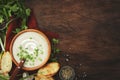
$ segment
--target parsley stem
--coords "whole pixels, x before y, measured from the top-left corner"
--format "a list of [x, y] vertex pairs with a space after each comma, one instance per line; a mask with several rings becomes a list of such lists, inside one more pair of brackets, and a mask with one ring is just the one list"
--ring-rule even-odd
[[9, 80], [9, 76], [4, 76], [0, 74], [0, 79], [5, 80]]
[[7, 9], [3, 8], [4, 13], [6, 17], [7, 22], [9, 19], [8, 20], [8, 15], [6, 10]]

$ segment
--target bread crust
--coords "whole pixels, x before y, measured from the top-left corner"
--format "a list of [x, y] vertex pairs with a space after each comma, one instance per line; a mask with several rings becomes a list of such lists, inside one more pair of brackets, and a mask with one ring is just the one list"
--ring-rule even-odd
[[50, 77], [55, 75], [58, 71], [60, 67], [60, 64], [57, 62], [53, 62], [51, 63], [50, 63], [43, 67], [39, 69], [37, 75], [41, 74], [42, 75], [46, 76], [50, 76]]
[[1, 69], [3, 73], [9, 73], [11, 71], [12, 65], [12, 59], [10, 54], [7, 50], [7, 52], [4, 52], [4, 53], [1, 60]]
[[61, 65], [57, 62], [53, 62], [51, 63], [50, 63], [43, 67], [38, 70], [37, 76], [35, 76], [35, 80], [54, 80], [53, 77], [59, 70], [60, 66]]
[[36, 80], [54, 80], [53, 77], [49, 77], [42, 75], [40, 75], [40, 74], [36, 76], [35, 79]]

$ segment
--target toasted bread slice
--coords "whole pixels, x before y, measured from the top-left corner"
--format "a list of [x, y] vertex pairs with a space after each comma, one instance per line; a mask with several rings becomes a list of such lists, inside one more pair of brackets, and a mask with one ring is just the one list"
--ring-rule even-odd
[[1, 60], [1, 71], [2, 69], [3, 73], [7, 73], [10, 72], [10, 71], [12, 67], [12, 60], [11, 56], [9, 52], [4, 52], [4, 53]]
[[35, 80], [55, 80], [51, 77], [49, 77], [42, 75], [38, 74], [40, 75], [35, 76]]
[[0, 70], [1, 68], [1, 61], [3, 53], [0, 53]]
[[53, 63], [50, 63], [43, 67], [39, 69], [37, 74], [39, 75], [40, 74], [46, 76], [51, 76], [55, 75], [58, 71], [60, 67], [59, 63], [55, 62], [51, 62]]

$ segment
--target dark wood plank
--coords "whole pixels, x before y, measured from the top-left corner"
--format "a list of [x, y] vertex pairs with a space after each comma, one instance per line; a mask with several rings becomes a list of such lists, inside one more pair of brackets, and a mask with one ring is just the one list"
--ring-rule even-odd
[[[120, 75], [120, 8], [120, 0], [53, 0], [26, 0], [26, 5], [34, 10], [38, 23], [39, 27], [43, 29], [58, 33], [60, 36], [60, 42], [59, 47], [62, 51], [58, 56], [61, 66], [68, 65], [72, 66], [75, 69], [76, 73], [76, 79], [74, 80], [119, 80], [120, 78], [119, 73]], [[58, 76], [55, 80], [59, 80]], [[65, 60], [68, 59], [68, 61]]]

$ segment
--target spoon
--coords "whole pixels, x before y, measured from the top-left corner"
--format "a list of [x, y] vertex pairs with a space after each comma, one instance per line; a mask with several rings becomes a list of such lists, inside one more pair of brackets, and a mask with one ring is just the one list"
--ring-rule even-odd
[[15, 69], [12, 74], [10, 78], [10, 80], [14, 80], [15, 78], [15, 77], [19, 71], [23, 66], [25, 62], [25, 61], [26, 60], [22, 59], [19, 64]]

